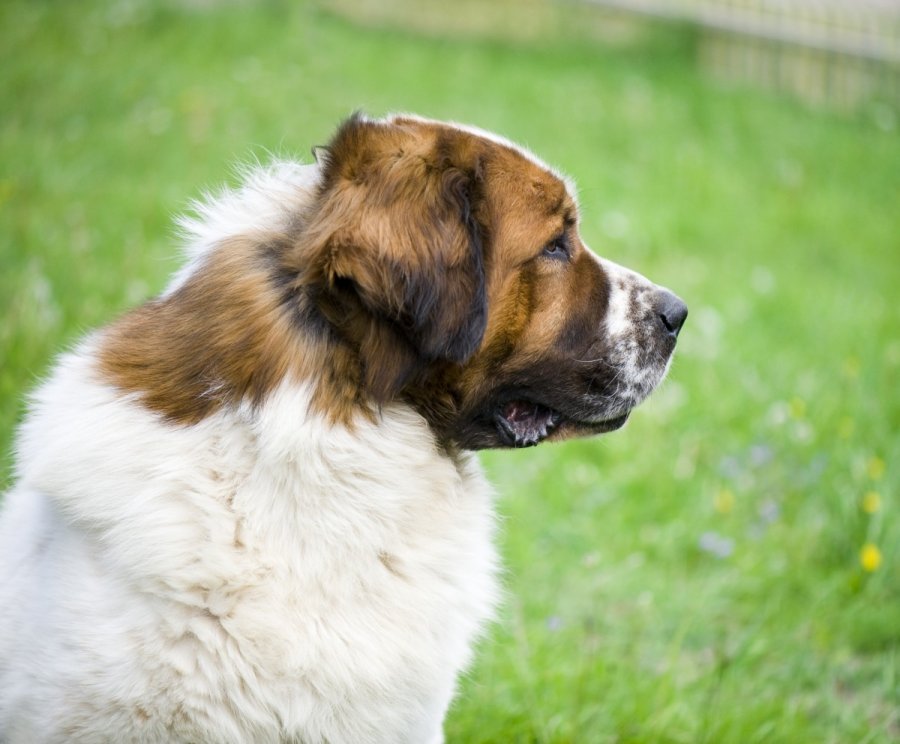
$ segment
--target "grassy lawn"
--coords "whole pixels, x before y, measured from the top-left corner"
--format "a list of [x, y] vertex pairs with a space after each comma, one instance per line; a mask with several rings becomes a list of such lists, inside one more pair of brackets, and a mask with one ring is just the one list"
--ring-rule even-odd
[[233, 181], [233, 164], [276, 154], [303, 157], [354, 108], [377, 114], [399, 109], [470, 122], [522, 142], [578, 180], [585, 236], [595, 250], [676, 290], [692, 307], [669, 381], [620, 433], [601, 439], [483, 457], [498, 488], [509, 595], [500, 620], [486, 639], [447, 722], [447, 742], [786, 742], [887, 742], [900, 740], [900, 136], [897, 111], [881, 105], [844, 118], [813, 111], [763, 93], [723, 87], [697, 74], [687, 33], [654, 32], [627, 47], [604, 47], [563, 26], [536, 41], [436, 37], [361, 26], [314, 7], [282, 3], [45, 2], [8, 0], [0, 5], [0, 446], [0, 483], [9, 483], [11, 433], [22, 412], [22, 396], [47, 369], [56, 350], [161, 288], [179, 259], [171, 218], [204, 189]]

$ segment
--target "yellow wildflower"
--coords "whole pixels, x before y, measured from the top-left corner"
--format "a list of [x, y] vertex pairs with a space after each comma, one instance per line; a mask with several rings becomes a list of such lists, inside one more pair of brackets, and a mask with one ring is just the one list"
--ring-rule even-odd
[[871, 480], [880, 480], [884, 474], [885, 470], [885, 464], [884, 460], [877, 456], [872, 456], [867, 463], [867, 471], [868, 475]]
[[882, 562], [882, 556], [881, 552], [877, 546], [871, 543], [866, 543], [861, 550], [860, 555], [860, 562], [863, 569], [867, 572], [874, 572], [879, 568]]
[[861, 505], [863, 511], [869, 514], [874, 514], [881, 510], [881, 499], [880, 494], [876, 491], [872, 490], [867, 492], [863, 497]]
[[733, 510], [735, 502], [735, 497], [732, 491], [727, 488], [723, 488], [715, 494], [713, 501], [714, 509], [721, 514], [728, 514]]

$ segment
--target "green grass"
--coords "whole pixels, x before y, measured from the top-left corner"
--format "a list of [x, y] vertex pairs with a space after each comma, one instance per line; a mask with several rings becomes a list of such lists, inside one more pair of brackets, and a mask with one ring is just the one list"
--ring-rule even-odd
[[[232, 164], [271, 153], [306, 155], [348, 112], [405, 110], [475, 123], [525, 143], [579, 182], [584, 235], [597, 251], [675, 289], [692, 307], [670, 379], [622, 432], [602, 439], [483, 457], [499, 492], [508, 598], [446, 722], [448, 742], [786, 742], [889, 742], [900, 738], [900, 300], [900, 146], [896, 111], [883, 107], [842, 119], [747, 89], [724, 89], [697, 74], [687, 34], [654, 32], [630, 46], [611, 49], [559, 29], [540, 42], [437, 38], [357, 26], [312, 7], [276, 3], [50, 3], [7, 0], [0, 8], [0, 444], [6, 454], [26, 391], [46, 372], [55, 352], [160, 288], [178, 261], [171, 219], [190, 199], [232, 177]], [[884, 561], [875, 572], [863, 571], [858, 555], [867, 541], [879, 546]], [[869, 515], [860, 505], [869, 490], [880, 494], [881, 510]], [[2, 481], [9, 482], [11, 457], [4, 455]]]

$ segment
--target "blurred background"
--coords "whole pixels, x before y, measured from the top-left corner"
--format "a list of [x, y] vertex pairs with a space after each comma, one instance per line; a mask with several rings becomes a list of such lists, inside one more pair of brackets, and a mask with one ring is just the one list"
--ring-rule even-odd
[[482, 644], [446, 724], [451, 742], [888, 742], [900, 740], [900, 253], [900, 4], [895, 0], [506, 0], [497, 2], [152, 0], [4, 0], [0, 13], [0, 485], [12, 479], [12, 434], [24, 411], [24, 395], [46, 372], [55, 354], [84, 333], [160, 290], [180, 259], [172, 218], [204, 191], [235, 183], [235, 164], [286, 156], [305, 159], [353, 109], [376, 115], [399, 110], [472, 123], [523, 143], [579, 183], [583, 235], [595, 251], [674, 289], [692, 308], [667, 382], [621, 432], [599, 439], [482, 456], [497, 486], [508, 597], [499, 621]]

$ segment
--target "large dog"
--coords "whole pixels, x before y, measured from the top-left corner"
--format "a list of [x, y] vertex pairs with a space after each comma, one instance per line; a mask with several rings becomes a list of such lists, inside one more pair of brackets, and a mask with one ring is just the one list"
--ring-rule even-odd
[[208, 201], [185, 223], [191, 258], [163, 294], [89, 337], [62, 359], [36, 394], [18, 437], [17, 483], [6, 496], [0, 523], [0, 739], [7, 744], [169, 742], [348, 744], [441, 742], [443, 717], [476, 637], [491, 615], [498, 597], [492, 498], [472, 450], [521, 446], [616, 430], [665, 375], [687, 308], [674, 294], [589, 252], [579, 237], [577, 205], [567, 183], [527, 151], [477, 129], [402, 116], [373, 121], [357, 115], [344, 123], [313, 165], [283, 163], [252, 173], [239, 190]]

